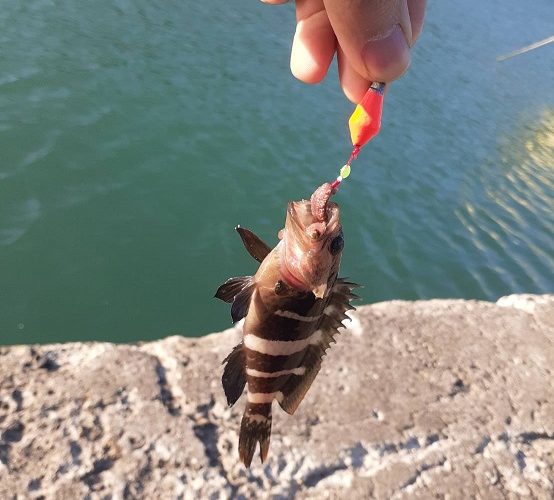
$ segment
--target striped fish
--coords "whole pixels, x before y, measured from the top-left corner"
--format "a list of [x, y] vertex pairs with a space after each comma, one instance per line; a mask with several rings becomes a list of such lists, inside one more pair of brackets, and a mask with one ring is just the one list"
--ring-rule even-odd
[[231, 278], [218, 288], [215, 297], [232, 304], [231, 315], [234, 323], [244, 318], [243, 339], [224, 360], [223, 387], [229, 406], [236, 402], [247, 385], [247, 402], [241, 425], [239, 441], [239, 457], [248, 468], [259, 442], [261, 462], [266, 460], [270, 442], [272, 401], [276, 400], [284, 411], [292, 415], [310, 387], [320, 368], [322, 358], [345, 318], [347, 310], [354, 309], [349, 302], [356, 297], [351, 291], [356, 285], [338, 277], [339, 265], [344, 243], [337, 204], [329, 201], [332, 191], [327, 183], [316, 190], [310, 201], [289, 202], [284, 230], [279, 232], [280, 241], [272, 250], [252, 232], [240, 226], [236, 228], [249, 254], [261, 264], [254, 276]]

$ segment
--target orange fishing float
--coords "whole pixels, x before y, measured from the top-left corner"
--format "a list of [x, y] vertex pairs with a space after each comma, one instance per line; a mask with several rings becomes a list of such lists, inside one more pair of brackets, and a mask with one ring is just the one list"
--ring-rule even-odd
[[352, 161], [356, 159], [362, 147], [379, 133], [381, 122], [385, 84], [380, 82], [373, 82], [369, 88], [361, 102], [357, 105], [348, 122], [353, 148], [349, 158], [344, 166], [340, 169], [340, 173], [336, 180], [331, 183], [331, 187], [335, 190], [339, 187], [340, 183], [350, 174], [350, 166]]

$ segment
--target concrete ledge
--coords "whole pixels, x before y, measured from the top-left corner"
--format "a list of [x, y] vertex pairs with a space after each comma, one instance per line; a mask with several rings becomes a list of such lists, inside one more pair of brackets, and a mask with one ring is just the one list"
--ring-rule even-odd
[[256, 457], [249, 472], [238, 461], [236, 449], [244, 400], [227, 409], [220, 383], [221, 361], [241, 336], [235, 329], [197, 339], [174, 337], [140, 345], [97, 343], [0, 348], [0, 498], [159, 498], [293, 498], [428, 498], [435, 495], [453, 498], [553, 498], [554, 490], [554, 296], [516, 295], [500, 299], [497, 303], [458, 300], [396, 301], [360, 307], [349, 327], [328, 352], [320, 374], [293, 418], [275, 407], [269, 463], [262, 467]]

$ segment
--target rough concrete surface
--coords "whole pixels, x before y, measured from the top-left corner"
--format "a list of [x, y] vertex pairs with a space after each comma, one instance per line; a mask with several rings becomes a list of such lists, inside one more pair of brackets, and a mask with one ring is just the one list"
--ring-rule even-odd
[[554, 296], [517, 296], [504, 297], [496, 303], [457, 300], [397, 301], [359, 307], [349, 327], [328, 352], [321, 371], [295, 416], [289, 416], [275, 407], [269, 461], [262, 467], [257, 457], [248, 471], [237, 460], [238, 431], [244, 398], [232, 409], [227, 408], [220, 383], [221, 361], [240, 338], [237, 329], [197, 339], [176, 337], [139, 345], [95, 343], [0, 348], [0, 498], [151, 498], [351, 498], [554, 498]]

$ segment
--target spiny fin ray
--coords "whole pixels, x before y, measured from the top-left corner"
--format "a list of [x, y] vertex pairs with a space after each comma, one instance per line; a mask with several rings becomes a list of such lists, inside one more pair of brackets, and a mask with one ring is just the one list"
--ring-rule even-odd
[[321, 367], [321, 361], [331, 343], [336, 343], [335, 335], [339, 333], [338, 329], [345, 326], [341, 322], [348, 317], [345, 312], [351, 309], [350, 302], [351, 289], [359, 286], [344, 279], [338, 278], [328, 298], [329, 313], [322, 316], [316, 328], [321, 331], [321, 340], [318, 344], [309, 347], [300, 365], [306, 367], [306, 373], [301, 377], [293, 377], [282, 390], [284, 397], [280, 404], [283, 410], [292, 415], [296, 410], [313, 382]]

